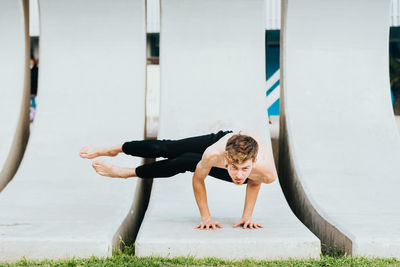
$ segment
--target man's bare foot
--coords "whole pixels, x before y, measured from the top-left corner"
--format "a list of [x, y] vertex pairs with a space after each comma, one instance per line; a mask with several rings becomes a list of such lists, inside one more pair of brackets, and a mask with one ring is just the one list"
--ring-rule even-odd
[[136, 177], [135, 169], [133, 168], [124, 168], [113, 165], [105, 161], [101, 161], [97, 160], [92, 163], [93, 167], [98, 174], [104, 176], [116, 178], [123, 178]]
[[119, 145], [113, 146], [105, 146], [103, 147], [90, 145], [82, 148], [79, 153], [80, 157], [84, 158], [91, 159], [101, 156], [110, 156], [112, 157], [118, 155], [121, 151], [122, 153], [122, 146], [117, 146]]

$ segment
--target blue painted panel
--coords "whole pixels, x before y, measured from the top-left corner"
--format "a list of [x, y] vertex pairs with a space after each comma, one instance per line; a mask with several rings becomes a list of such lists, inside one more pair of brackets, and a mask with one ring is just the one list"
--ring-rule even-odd
[[[266, 78], [269, 79], [276, 71], [280, 69], [280, 30], [270, 30], [266, 32]], [[268, 109], [269, 116], [274, 115], [279, 115], [279, 99]], [[274, 84], [271, 88], [266, 88], [266, 94], [268, 95], [280, 84], [278, 80], [278, 82]]]

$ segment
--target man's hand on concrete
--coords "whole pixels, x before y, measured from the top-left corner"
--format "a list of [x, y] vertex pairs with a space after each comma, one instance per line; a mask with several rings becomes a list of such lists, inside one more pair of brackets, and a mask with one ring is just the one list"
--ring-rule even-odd
[[256, 229], [263, 228], [263, 226], [254, 222], [251, 221], [251, 219], [241, 219], [240, 221], [236, 223], [233, 227], [235, 228], [239, 226], [243, 225], [243, 229], [246, 229], [248, 227], [251, 229]]
[[203, 230], [203, 229], [207, 230], [211, 229], [216, 230], [217, 226], [218, 228], [222, 228], [222, 227], [219, 222], [215, 221], [210, 217], [211, 218], [202, 219], [202, 222], [194, 228], [197, 229]]

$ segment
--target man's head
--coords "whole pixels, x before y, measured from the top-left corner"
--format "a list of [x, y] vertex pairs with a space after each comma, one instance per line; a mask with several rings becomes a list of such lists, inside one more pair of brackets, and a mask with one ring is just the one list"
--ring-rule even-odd
[[253, 166], [256, 162], [258, 150], [258, 146], [257, 141], [253, 138], [247, 135], [236, 134], [228, 139], [225, 150], [225, 154], [227, 162], [227, 168], [228, 172], [232, 179], [234, 183], [239, 185], [244, 183], [248, 176], [249, 176]]

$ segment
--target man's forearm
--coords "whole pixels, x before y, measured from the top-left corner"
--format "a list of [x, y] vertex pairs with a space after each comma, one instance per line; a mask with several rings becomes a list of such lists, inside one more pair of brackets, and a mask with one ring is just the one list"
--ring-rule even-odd
[[249, 181], [246, 188], [246, 192], [245, 203], [242, 218], [245, 219], [249, 219], [253, 216], [252, 215], [257, 198], [261, 185], [261, 183], [252, 182], [250, 179]]
[[202, 219], [210, 218], [210, 214], [207, 202], [207, 197], [205, 185], [204, 181], [205, 180], [200, 177], [196, 176], [199, 175], [195, 171], [195, 173], [193, 177], [193, 188], [195, 197], [200, 213]]

